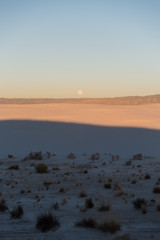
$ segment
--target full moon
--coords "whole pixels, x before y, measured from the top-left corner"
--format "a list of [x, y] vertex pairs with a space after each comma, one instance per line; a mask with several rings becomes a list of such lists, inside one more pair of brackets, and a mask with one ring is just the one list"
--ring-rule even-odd
[[80, 97], [83, 93], [83, 91], [82, 90], [78, 90], [77, 93]]

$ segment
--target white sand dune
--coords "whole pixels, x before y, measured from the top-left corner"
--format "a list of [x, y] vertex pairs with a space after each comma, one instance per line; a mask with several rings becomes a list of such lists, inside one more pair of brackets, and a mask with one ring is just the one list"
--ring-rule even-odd
[[160, 104], [139, 105], [137, 106], [132, 105], [128, 106], [119, 106], [88, 104], [49, 104], [11, 105], [0, 104], [0, 120], [8, 120], [12, 119], [21, 120], [37, 120], [48, 121], [65, 122], [80, 123], [104, 126], [115, 126], [132, 127], [136, 127], [154, 129], [160, 129]]
[[13, 154], [16, 156], [22, 156], [29, 153], [31, 151], [37, 151], [41, 150], [54, 152], [58, 154], [71, 152], [78, 153], [88, 153], [97, 152], [119, 154], [123, 156], [130, 156], [135, 153], [141, 152], [146, 155], [159, 156], [160, 154], [159, 142], [160, 136], [160, 131], [147, 129], [123, 127], [108, 127], [88, 125], [83, 124], [63, 123], [54, 122], [34, 121], [27, 121], [9, 120], [7, 121], [0, 121], [0, 142], [1, 150], [0, 152], [1, 156], [5, 156], [9, 154]]
[[100, 105], [70, 104], [42, 104], [40, 105], [0, 105], [0, 147], [1, 145], [0, 157], [9, 154], [7, 153], [18, 155], [18, 156], [26, 154], [30, 151], [39, 151], [37, 150], [56, 152], [56, 153], [79, 152], [107, 152], [118, 153], [127, 156], [137, 152], [141, 152], [145, 154], [156, 155], [160, 154], [159, 142], [160, 136], [160, 104], [132, 106], [104, 106]]

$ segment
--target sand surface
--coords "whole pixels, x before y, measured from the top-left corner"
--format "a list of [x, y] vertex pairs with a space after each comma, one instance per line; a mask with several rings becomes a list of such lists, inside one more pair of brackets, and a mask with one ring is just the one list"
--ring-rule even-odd
[[112, 126], [135, 127], [155, 129], [160, 129], [160, 104], [154, 104], [133, 106], [109, 106], [92, 104], [88, 105], [84, 104], [51, 104], [29, 105], [6, 105], [0, 104], [0, 120], [16, 119], [21, 120], [36, 120], [64, 122], [91, 124], [103, 126]]

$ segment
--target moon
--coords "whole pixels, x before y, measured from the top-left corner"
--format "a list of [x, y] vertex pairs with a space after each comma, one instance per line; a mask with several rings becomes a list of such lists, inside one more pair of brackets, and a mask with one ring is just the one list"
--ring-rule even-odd
[[78, 90], [77, 93], [79, 96], [83, 95], [83, 91], [82, 90]]

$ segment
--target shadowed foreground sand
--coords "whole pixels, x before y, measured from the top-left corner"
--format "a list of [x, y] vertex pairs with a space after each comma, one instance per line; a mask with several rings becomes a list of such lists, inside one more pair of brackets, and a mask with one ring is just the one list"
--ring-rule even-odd
[[108, 106], [92, 104], [88, 105], [84, 104], [49, 104], [27, 105], [6, 105], [0, 104], [0, 120], [7, 120], [11, 119], [22, 120], [39, 120], [48, 121], [65, 122], [69, 122], [85, 124], [91, 124], [105, 126], [112, 126], [135, 127], [155, 129], [160, 129], [160, 104], [141, 105], [135, 106]]

